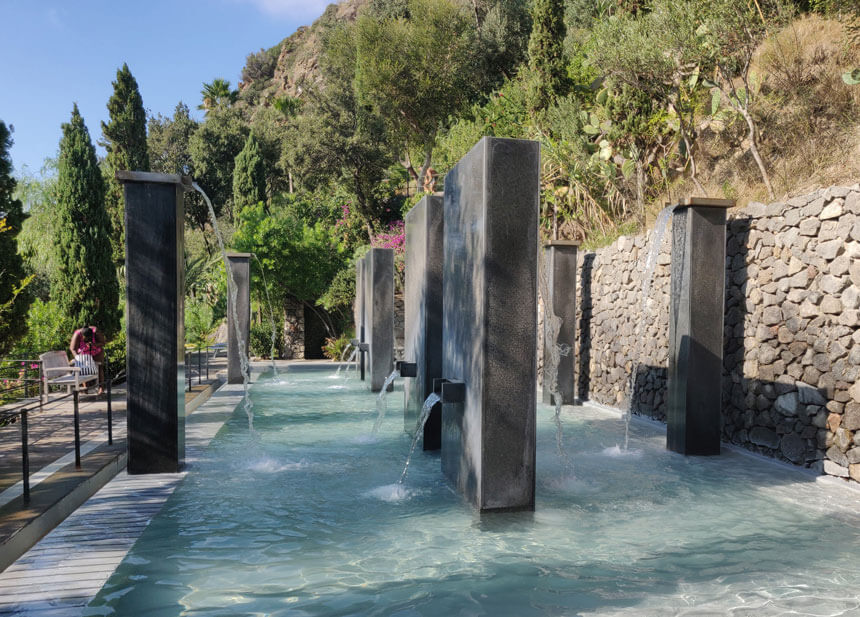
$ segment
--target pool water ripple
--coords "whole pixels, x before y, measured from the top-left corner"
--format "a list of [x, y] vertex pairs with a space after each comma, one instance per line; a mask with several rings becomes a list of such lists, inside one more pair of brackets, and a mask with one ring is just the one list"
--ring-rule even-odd
[[395, 488], [410, 443], [398, 412], [403, 391], [390, 393], [390, 410], [375, 440], [366, 439], [375, 418], [374, 398], [357, 379], [343, 380], [344, 389], [326, 391], [328, 373], [287, 371], [278, 384], [262, 383], [252, 389], [258, 438], [251, 443], [241, 409], [212, 442], [208, 456], [192, 470], [87, 610], [91, 615], [421, 615], [511, 615], [516, 617], [562, 615], [849, 615], [860, 610], [856, 590], [860, 590], [860, 505], [853, 494], [813, 483], [809, 477], [731, 452], [719, 457], [687, 458], [664, 451], [662, 434], [648, 424], [631, 424], [629, 451], [616, 450], [625, 426], [619, 418], [589, 407], [563, 409], [565, 451], [574, 459], [575, 479], [557, 455], [552, 408], [538, 408], [537, 512], [478, 516], [441, 479], [439, 455], [417, 452], [404, 485]]

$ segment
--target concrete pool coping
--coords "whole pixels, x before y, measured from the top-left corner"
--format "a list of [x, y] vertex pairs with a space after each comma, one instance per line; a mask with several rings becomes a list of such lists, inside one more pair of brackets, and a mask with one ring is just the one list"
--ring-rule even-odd
[[[223, 385], [198, 412], [188, 417], [186, 428], [186, 467], [181, 473], [130, 476], [123, 471], [34, 547], [0, 575], [0, 615], [28, 615], [40, 617], [78, 617], [120, 564], [139, 537], [189, 471], [194, 469], [210, 442], [235, 411], [242, 398], [242, 385]], [[725, 450], [771, 464], [831, 487], [846, 488], [850, 484], [823, 481], [812, 472], [723, 443]], [[278, 365], [310, 370], [335, 367], [333, 363], [305, 362], [279, 362]], [[632, 422], [665, 432], [665, 424], [635, 415]], [[586, 401], [585, 406], [622, 418], [621, 410]], [[253, 363], [254, 378], [271, 366], [270, 362]]]

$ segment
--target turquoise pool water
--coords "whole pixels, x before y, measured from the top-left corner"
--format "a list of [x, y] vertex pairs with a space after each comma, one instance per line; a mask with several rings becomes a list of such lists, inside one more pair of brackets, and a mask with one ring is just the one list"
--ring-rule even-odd
[[411, 441], [402, 429], [401, 392], [390, 394], [389, 412], [375, 441], [369, 437], [376, 415], [375, 398], [360, 382], [327, 372], [290, 369], [278, 384], [267, 380], [253, 386], [257, 439], [250, 438], [244, 413], [240, 407], [208, 448], [206, 457], [185, 479], [87, 610], [87, 615], [300, 616], [388, 615], [405, 616], [740, 615], [857, 615], [860, 611], [860, 503], [851, 491], [817, 485], [806, 475], [736, 453], [710, 458], [687, 458], [664, 451], [664, 434], [648, 424], [633, 422], [628, 453], [618, 450], [625, 431], [620, 417], [598, 409], [565, 407], [562, 416], [573, 475], [558, 452], [552, 408], [538, 409], [538, 477], [536, 513], [477, 515], [441, 480], [438, 455], [416, 452], [402, 492], [394, 488]]

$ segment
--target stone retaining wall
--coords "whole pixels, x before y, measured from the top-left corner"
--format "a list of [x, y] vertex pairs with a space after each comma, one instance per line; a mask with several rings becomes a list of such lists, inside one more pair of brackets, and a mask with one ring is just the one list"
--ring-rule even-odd
[[[860, 237], [860, 186], [831, 188], [770, 205], [754, 203], [744, 209], [731, 211], [727, 231], [727, 270], [723, 390], [723, 439], [758, 452], [860, 482]], [[669, 232], [660, 247], [648, 301], [642, 306], [642, 275], [649, 242], [645, 236], [623, 237], [608, 247], [579, 255], [577, 364], [579, 396], [621, 408], [629, 404], [631, 372], [637, 371], [633, 391], [633, 411], [665, 420], [670, 242]]]

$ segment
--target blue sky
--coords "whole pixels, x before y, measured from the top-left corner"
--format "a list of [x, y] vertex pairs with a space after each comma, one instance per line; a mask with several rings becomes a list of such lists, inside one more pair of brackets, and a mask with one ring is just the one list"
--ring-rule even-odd
[[203, 112], [196, 111], [203, 83], [222, 76], [236, 86], [246, 55], [274, 45], [323, 13], [328, 0], [151, 0], [142, 2], [81, 0], [0, 0], [0, 119], [14, 126], [12, 160], [18, 174], [26, 164], [30, 173], [38, 173], [45, 157], [56, 155], [63, 122], [68, 122], [73, 102], [77, 102], [95, 144], [101, 138], [101, 121], [107, 121], [106, 105], [117, 70], [125, 61], [138, 82], [145, 108], [153, 114], [171, 115], [177, 102], [183, 100], [199, 118]]

